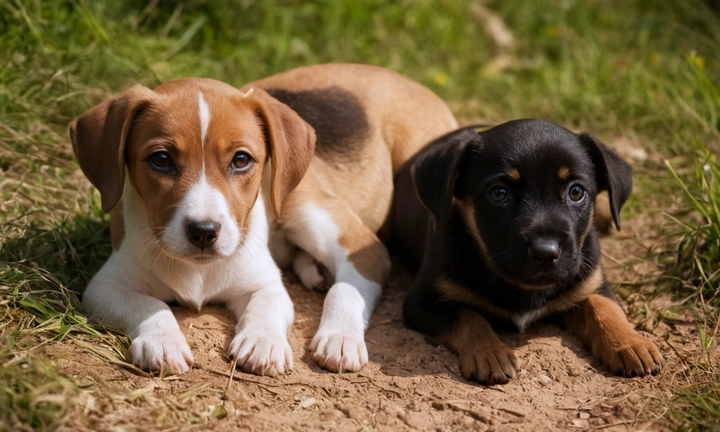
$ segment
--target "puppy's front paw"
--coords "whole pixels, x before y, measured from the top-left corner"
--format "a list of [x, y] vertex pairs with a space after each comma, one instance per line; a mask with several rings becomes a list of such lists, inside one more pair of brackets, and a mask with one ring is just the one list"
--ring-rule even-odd
[[292, 351], [286, 337], [282, 333], [274, 334], [265, 331], [243, 330], [233, 338], [228, 350], [228, 355], [232, 358], [237, 358], [237, 364], [244, 372], [253, 373], [259, 375], [275, 376], [283, 374], [293, 369]]
[[659, 373], [663, 366], [665, 361], [656, 345], [651, 341], [634, 332], [625, 334], [603, 341], [599, 341], [593, 345], [593, 354], [601, 359], [605, 366], [615, 374], [630, 377], [652, 375]]
[[469, 380], [475, 380], [481, 383], [489, 385], [498, 384], [504, 384], [516, 376], [517, 366], [517, 361], [512, 349], [501, 343], [489, 345], [479, 345], [460, 350], [459, 354], [460, 368], [463, 377]]
[[310, 290], [327, 291], [329, 287], [328, 283], [328, 279], [325, 275], [327, 271], [323, 272], [324, 269], [322, 265], [306, 252], [302, 251], [298, 253], [293, 262], [293, 269], [304, 287]]
[[133, 340], [126, 355], [126, 359], [144, 370], [155, 371], [159, 371], [164, 370], [169, 373], [176, 374], [187, 372], [192, 367], [194, 360], [190, 349], [182, 333], [178, 331], [155, 331], [142, 334]]
[[368, 354], [363, 333], [357, 334], [348, 333], [344, 334], [320, 329], [310, 344], [310, 349], [314, 351], [313, 358], [316, 363], [323, 368], [331, 371], [340, 373], [345, 372], [354, 372], [359, 370], [368, 363]]

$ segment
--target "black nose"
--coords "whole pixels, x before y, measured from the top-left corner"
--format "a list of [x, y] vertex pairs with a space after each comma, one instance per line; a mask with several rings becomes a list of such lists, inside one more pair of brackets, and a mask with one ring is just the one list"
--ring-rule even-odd
[[555, 240], [547, 239], [534, 239], [528, 249], [529, 256], [537, 263], [548, 264], [554, 263], [559, 257], [561, 252], [559, 243]]
[[186, 233], [189, 241], [195, 246], [201, 249], [204, 249], [212, 245], [217, 239], [221, 226], [220, 224], [212, 221], [191, 221], [186, 226]]

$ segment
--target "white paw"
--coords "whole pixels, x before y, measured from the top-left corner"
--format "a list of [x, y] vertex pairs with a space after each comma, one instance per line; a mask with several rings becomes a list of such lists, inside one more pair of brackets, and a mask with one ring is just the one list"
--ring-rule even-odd
[[314, 361], [321, 367], [331, 371], [340, 373], [345, 372], [354, 372], [359, 370], [368, 363], [368, 354], [363, 333], [355, 334], [349, 332], [346, 334], [320, 329], [311, 342], [310, 349], [314, 351], [313, 356]]
[[293, 369], [292, 351], [285, 335], [281, 334], [275, 334], [265, 331], [242, 330], [233, 339], [228, 349], [229, 358], [237, 358], [237, 364], [244, 372], [253, 373], [259, 375], [276, 376], [287, 372]]
[[177, 330], [170, 330], [168, 331], [155, 331], [142, 334], [133, 340], [126, 355], [127, 360], [137, 366], [144, 370], [155, 371], [159, 371], [163, 370], [171, 374], [177, 374], [189, 371], [193, 364], [194, 359], [190, 349], [182, 333]]
[[326, 278], [320, 270], [320, 264], [310, 255], [304, 251], [299, 250], [296, 255], [293, 261], [293, 270], [299, 278], [304, 287], [311, 290], [328, 290], [328, 282]]

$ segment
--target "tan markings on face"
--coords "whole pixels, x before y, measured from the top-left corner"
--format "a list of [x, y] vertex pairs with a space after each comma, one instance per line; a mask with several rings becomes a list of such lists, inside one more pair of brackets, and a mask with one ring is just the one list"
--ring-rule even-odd
[[609, 234], [613, 227], [613, 222], [609, 199], [608, 191], [601, 191], [596, 195], [594, 205], [593, 204], [594, 212], [593, 218], [595, 227], [603, 234]]
[[578, 305], [599, 291], [603, 284], [604, 280], [604, 274], [600, 265], [598, 265], [591, 275], [580, 283], [573, 289], [548, 303], [547, 307], [548, 313], [558, 312], [568, 310]]
[[590, 213], [589, 222], [581, 236], [580, 243], [581, 245], [584, 244], [586, 238], [590, 233], [595, 225], [594, 224], [594, 208], [591, 208]]
[[565, 166], [562, 166], [558, 171], [558, 177], [561, 181], [565, 181], [569, 178], [570, 172], [569, 168]]
[[444, 299], [455, 301], [462, 302], [470, 306], [478, 308], [502, 317], [509, 317], [512, 315], [507, 310], [500, 308], [484, 298], [476, 294], [469, 289], [451, 280], [440, 277], [435, 282], [435, 286], [442, 295]]
[[[245, 104], [244, 98], [239, 91], [235, 98], [231, 99], [222, 94], [205, 94], [211, 113], [205, 144], [205, 152], [206, 176], [210, 185], [221, 192], [226, 199], [233, 217], [241, 227], [246, 226], [248, 216], [256, 200], [260, 189], [264, 167], [267, 159], [267, 150], [263, 132], [259, 122], [251, 108]], [[247, 153], [252, 161], [246, 171], [241, 171], [233, 165], [233, 158], [240, 152]]]
[[489, 264], [489, 256], [486, 244], [482, 238], [475, 220], [475, 209], [471, 199], [468, 199], [461, 201], [453, 199], [453, 205], [456, 205], [460, 207], [462, 216], [473, 238], [474, 238], [483, 257]]
[[[194, 184], [200, 181], [204, 166], [208, 183], [223, 194], [239, 226], [246, 224], [248, 214], [259, 190], [263, 167], [267, 156], [262, 130], [252, 110], [246, 106], [241, 94], [230, 87], [196, 86], [174, 84], [157, 93], [159, 97], [135, 119], [128, 146], [127, 155], [130, 180], [145, 204], [149, 225], [156, 236], [166, 227], [174, 214], [176, 207]], [[171, 174], [159, 172], [151, 167], [148, 160], [153, 152], [166, 151], [172, 159], [176, 171]], [[244, 174], [232, 174], [230, 168], [234, 154], [241, 150], [248, 152], [254, 160], [255, 166]], [[202, 93], [209, 110], [209, 117], [203, 150], [201, 121], [198, 109], [198, 89]]]
[[516, 169], [512, 168], [514, 169], [509, 170], [507, 174], [509, 178], [515, 181], [519, 181], [521, 177], [520, 174], [520, 172]]

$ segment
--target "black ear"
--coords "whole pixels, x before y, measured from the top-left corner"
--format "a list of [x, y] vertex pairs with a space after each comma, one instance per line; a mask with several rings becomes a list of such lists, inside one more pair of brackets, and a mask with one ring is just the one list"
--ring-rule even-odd
[[620, 210], [631, 194], [632, 188], [632, 167], [615, 152], [600, 141], [590, 133], [582, 133], [580, 136], [581, 141], [590, 155], [597, 170], [597, 178], [599, 190], [608, 190], [611, 213], [616, 227], [620, 230], [620, 223], [619, 216]]
[[466, 127], [447, 134], [430, 143], [427, 148], [418, 157], [411, 168], [411, 172], [417, 195], [422, 203], [433, 216], [436, 230], [444, 225], [448, 219], [456, 182], [460, 169], [460, 163], [469, 143], [479, 142], [480, 138], [475, 127]]

